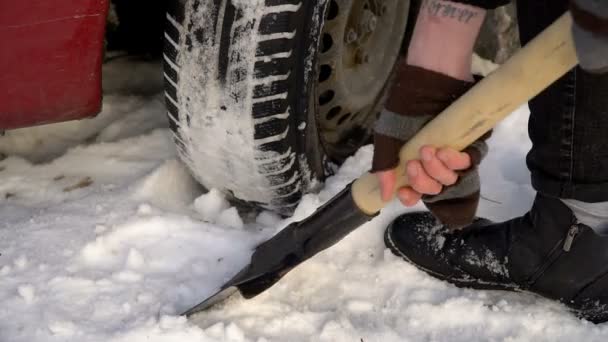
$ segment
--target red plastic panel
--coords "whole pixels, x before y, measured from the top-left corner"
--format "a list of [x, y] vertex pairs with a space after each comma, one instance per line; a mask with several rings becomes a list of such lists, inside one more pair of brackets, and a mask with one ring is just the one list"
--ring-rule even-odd
[[0, 130], [81, 118], [99, 113], [101, 107], [101, 69], [107, 9], [108, 5], [107, 0], [0, 0]]

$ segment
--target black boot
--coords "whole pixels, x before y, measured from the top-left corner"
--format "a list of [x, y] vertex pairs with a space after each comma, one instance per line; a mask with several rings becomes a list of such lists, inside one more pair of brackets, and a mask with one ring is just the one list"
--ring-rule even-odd
[[477, 289], [494, 289], [532, 292], [563, 303], [579, 316], [595, 323], [608, 321], [608, 237], [599, 236], [590, 228], [577, 222], [570, 209], [558, 199], [547, 197], [539, 194], [530, 212], [524, 216], [497, 225], [481, 218], [463, 230], [449, 231], [437, 222], [429, 212], [409, 213], [399, 217], [386, 229], [385, 242], [392, 252], [433, 276], [461, 287], [469, 287]]

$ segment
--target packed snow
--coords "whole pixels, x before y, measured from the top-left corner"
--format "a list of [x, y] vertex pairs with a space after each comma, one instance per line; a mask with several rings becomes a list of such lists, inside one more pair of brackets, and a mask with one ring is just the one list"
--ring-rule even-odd
[[[178, 314], [201, 301], [246, 264], [253, 247], [293, 221], [307, 216], [370, 166], [372, 148], [366, 146], [344, 164], [319, 193], [305, 196], [293, 218], [284, 220], [269, 212], [253, 212], [233, 207], [218, 190], [203, 191], [178, 160], [167, 125], [155, 64], [137, 63], [117, 59], [105, 73], [119, 75], [105, 85], [104, 111], [95, 119], [7, 132], [0, 140], [0, 153], [6, 156], [0, 164], [0, 342], [74, 341], [183, 341], [357, 341], [605, 341], [608, 336], [608, 325], [594, 325], [575, 318], [563, 306], [532, 295], [461, 289], [434, 279], [389, 253], [381, 242], [385, 226], [405, 209], [394, 202], [379, 216], [334, 247], [303, 264], [268, 291], [249, 301], [234, 298], [189, 320]], [[491, 152], [481, 169], [483, 184], [480, 215], [500, 221], [524, 213], [534, 199], [523, 157], [530, 146], [526, 133], [527, 110], [523, 107], [497, 128], [490, 142]], [[148, 75], [147, 82], [137, 82], [142, 74]]]

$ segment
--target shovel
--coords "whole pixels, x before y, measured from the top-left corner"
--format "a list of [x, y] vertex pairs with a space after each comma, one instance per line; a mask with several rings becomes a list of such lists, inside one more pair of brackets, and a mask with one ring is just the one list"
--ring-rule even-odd
[[[462, 150], [490, 130], [501, 120], [535, 96], [578, 64], [571, 33], [572, 18], [567, 12], [496, 71], [484, 79], [427, 125], [400, 150], [400, 164], [397, 168], [397, 175], [405, 175], [405, 161], [418, 158], [419, 149], [426, 144], [441, 147], [451, 147], [458, 150]], [[382, 201], [379, 183], [375, 175], [367, 173], [352, 183], [309, 217], [301, 222], [292, 223], [272, 238], [258, 246], [254, 251], [249, 264], [224, 285], [213, 295], [183, 314], [189, 316], [209, 308], [237, 292], [247, 299], [253, 298], [271, 287], [293, 268], [322, 251], [334, 245], [351, 232], [377, 215], [386, 203]], [[398, 177], [397, 188], [406, 186], [406, 176]]]

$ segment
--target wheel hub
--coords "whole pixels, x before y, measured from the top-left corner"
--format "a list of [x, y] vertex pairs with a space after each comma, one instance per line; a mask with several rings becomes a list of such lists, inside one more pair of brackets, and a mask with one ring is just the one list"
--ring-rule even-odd
[[319, 76], [317, 89], [318, 101], [318, 119], [322, 142], [329, 156], [336, 161], [341, 161], [368, 140], [370, 128], [380, 108], [381, 102], [390, 73], [399, 53], [407, 20], [409, 1], [399, 0], [330, 0], [324, 25], [319, 63]]

